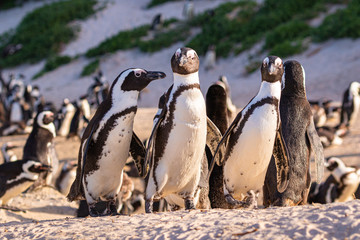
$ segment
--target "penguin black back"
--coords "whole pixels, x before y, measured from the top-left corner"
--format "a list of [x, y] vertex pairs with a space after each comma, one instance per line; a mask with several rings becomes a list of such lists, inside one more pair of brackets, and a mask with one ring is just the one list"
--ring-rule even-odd
[[313, 125], [313, 120], [309, 102], [307, 101], [305, 89], [305, 74], [301, 65], [296, 61], [288, 61], [284, 63], [285, 73], [285, 78], [280, 103], [280, 108], [281, 128], [284, 140], [287, 146], [289, 155], [289, 183], [287, 188], [283, 193], [279, 193], [276, 188], [276, 168], [274, 158], [272, 157], [266, 176], [264, 186], [264, 206], [274, 205], [281, 206], [290, 206], [307, 203], [307, 198], [311, 180], [309, 170], [311, 145], [309, 137], [307, 135], [308, 128]]

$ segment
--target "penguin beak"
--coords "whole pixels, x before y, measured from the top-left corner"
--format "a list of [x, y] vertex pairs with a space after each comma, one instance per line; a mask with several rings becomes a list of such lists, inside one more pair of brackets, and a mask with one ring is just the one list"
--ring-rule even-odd
[[276, 74], [276, 69], [277, 69], [274, 65], [274, 63], [269, 63], [268, 70], [269, 75], [273, 75]]
[[162, 79], [166, 77], [166, 74], [164, 72], [154, 71], [148, 71], [146, 74], [146, 78], [150, 81], [156, 80], [158, 79]]
[[36, 166], [32, 166], [30, 169], [31, 172], [39, 173], [44, 172], [50, 172], [52, 171], [52, 167], [48, 165], [42, 164], [43, 165]]

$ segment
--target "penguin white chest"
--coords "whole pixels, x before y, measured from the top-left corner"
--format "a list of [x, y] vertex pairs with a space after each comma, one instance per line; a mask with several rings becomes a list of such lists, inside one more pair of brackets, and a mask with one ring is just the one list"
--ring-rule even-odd
[[250, 190], [261, 190], [263, 185], [266, 173], [272, 154], [277, 127], [278, 116], [277, 106], [270, 104], [264, 104], [264, 105], [256, 108], [247, 119], [243, 118], [239, 123], [235, 130], [239, 130], [239, 126], [243, 125], [240, 136], [238, 138], [224, 166], [224, 178], [227, 189], [232, 192], [235, 198], [242, 198], [242, 194], [246, 194]]
[[193, 186], [197, 185], [200, 176], [201, 162], [204, 152], [206, 141], [206, 134], [207, 128], [205, 102], [203, 97], [199, 89], [193, 89], [187, 91], [177, 98], [174, 115], [173, 123], [172, 127], [162, 160], [164, 162], [162, 167], [156, 170], [161, 174], [168, 173], [168, 184], [169, 188], [174, 187], [178, 189], [182, 188], [190, 182], [193, 182]]
[[134, 114], [129, 114], [116, 119], [115, 122], [114, 127], [103, 135], [101, 133], [96, 135], [97, 136], [95, 144], [99, 144], [101, 138], [105, 138], [101, 153], [99, 155], [97, 163], [97, 169], [86, 176], [87, 190], [96, 195], [102, 196], [112, 192], [117, 193], [120, 189], [122, 178], [122, 171], [128, 157], [130, 144], [132, 136], [133, 122]]

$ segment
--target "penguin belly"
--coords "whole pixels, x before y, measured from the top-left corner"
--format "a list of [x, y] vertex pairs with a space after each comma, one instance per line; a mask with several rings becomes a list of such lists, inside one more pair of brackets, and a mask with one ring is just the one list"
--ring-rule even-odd
[[246, 122], [238, 139], [230, 155], [226, 161], [224, 167], [224, 180], [225, 186], [232, 195], [236, 198], [242, 200], [246, 195], [249, 190], [260, 191], [263, 185], [266, 173], [272, 154], [274, 144], [278, 118], [276, 106], [267, 104], [255, 110]]
[[[167, 146], [165, 148], [164, 155], [160, 160], [158, 166], [155, 171], [159, 186], [164, 196], [172, 193], [185, 192], [194, 192], [200, 179], [201, 164], [205, 149], [207, 127], [205, 107], [205, 103], [203, 97], [199, 93], [198, 97], [194, 97], [191, 92], [195, 91], [195, 95], [201, 91], [197, 90], [189, 90], [189, 95], [184, 97], [180, 96], [176, 105], [176, 110], [174, 113], [173, 128], [170, 133]], [[166, 185], [160, 186], [162, 181]]]
[[120, 191], [120, 189], [122, 182], [122, 172], [128, 156], [132, 134], [133, 125], [133, 121], [125, 125], [123, 117], [117, 120], [117, 126], [111, 130], [108, 135], [98, 159], [97, 166], [99, 168], [85, 176], [85, 180], [86, 184], [85, 189], [94, 199], [96, 195], [104, 200], [107, 200], [101, 197], [114, 196]]

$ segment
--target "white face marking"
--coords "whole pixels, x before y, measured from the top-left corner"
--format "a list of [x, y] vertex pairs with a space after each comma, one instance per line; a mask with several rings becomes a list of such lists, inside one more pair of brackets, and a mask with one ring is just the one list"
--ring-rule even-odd
[[181, 52], [181, 48], [178, 48], [175, 53], [175, 56], [178, 57], [180, 56]]
[[280, 66], [282, 64], [282, 60], [280, 58], [276, 58], [275, 62], [275, 66]]
[[42, 112], [38, 115], [37, 122], [39, 126], [45, 129], [46, 129], [52, 133], [53, 137], [56, 137], [56, 133], [55, 126], [53, 123], [54, 122], [48, 123], [50, 124], [45, 124], [43, 123], [43, 119], [45, 115], [52, 115], [54, 114], [50, 111], [44, 111]]
[[267, 57], [263, 60], [263, 64], [268, 65], [269, 63], [269, 58]]
[[140, 77], [142, 73], [146, 73], [144, 69], [134, 69], [134, 72], [136, 77]]
[[191, 49], [192, 50], [187, 51], [187, 57], [189, 58], [193, 58], [198, 55], [196, 53], [195, 51]]
[[18, 176], [14, 179], [7, 181], [6, 184], [11, 184], [9, 183], [15, 182], [19, 180], [24, 178], [32, 180], [37, 180], [38, 176], [38, 173], [34, 173], [29, 171], [29, 168], [34, 165], [39, 166], [41, 166], [41, 163], [34, 161], [29, 161], [22, 165], [23, 172]]

